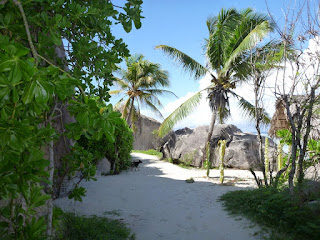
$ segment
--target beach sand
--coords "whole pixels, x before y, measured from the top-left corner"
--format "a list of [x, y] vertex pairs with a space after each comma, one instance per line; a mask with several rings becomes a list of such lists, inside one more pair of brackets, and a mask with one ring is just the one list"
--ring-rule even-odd
[[[84, 215], [94, 215], [105, 216], [123, 221], [135, 234], [137, 240], [156, 240], [160, 239], [171, 240], [239, 240], [260, 239], [257, 233], [261, 228], [242, 218], [230, 216], [224, 211], [221, 203], [217, 201], [220, 196], [228, 191], [256, 187], [252, 174], [245, 170], [225, 170], [225, 185], [220, 185], [219, 180], [219, 170], [210, 170], [210, 178], [206, 178], [206, 171], [198, 169], [186, 169], [158, 159], [157, 157], [133, 152], [132, 157], [136, 160], [141, 159], [142, 163], [139, 167], [139, 171], [134, 169], [122, 172], [118, 175], [108, 176], [98, 176], [97, 181], [85, 182], [80, 184], [87, 189], [86, 197], [83, 198], [83, 202], [74, 202], [66, 197], [55, 200], [55, 205], [60, 207], [65, 211], [69, 211]], [[186, 183], [185, 179], [194, 178], [195, 183]]]

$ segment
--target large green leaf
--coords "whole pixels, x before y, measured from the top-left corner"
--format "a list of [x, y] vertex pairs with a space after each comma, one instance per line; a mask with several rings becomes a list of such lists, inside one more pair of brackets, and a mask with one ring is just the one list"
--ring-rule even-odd
[[0, 85], [0, 101], [2, 101], [2, 99], [7, 98], [7, 99], [9, 98], [10, 90], [9, 86], [5, 86], [5, 84], [2, 88]]
[[84, 110], [83, 111], [79, 113], [76, 117], [77, 121], [81, 124], [84, 125], [88, 125], [89, 123], [89, 115], [88, 111]]
[[33, 99], [34, 98], [36, 85], [37, 85], [35, 81], [32, 81], [28, 83], [26, 87], [22, 96], [22, 100], [24, 104], [26, 104], [30, 103]]
[[45, 88], [41, 83], [42, 82], [36, 81], [36, 85], [34, 89], [34, 93], [36, 102], [41, 104], [42, 103], [46, 103], [49, 99], [49, 94], [47, 90]]

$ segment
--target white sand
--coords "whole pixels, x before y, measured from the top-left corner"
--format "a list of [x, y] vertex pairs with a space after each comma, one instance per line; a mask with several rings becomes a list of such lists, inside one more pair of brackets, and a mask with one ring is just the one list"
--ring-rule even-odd
[[[220, 186], [218, 170], [211, 170], [209, 179], [205, 178], [206, 170], [190, 169], [185, 169], [148, 155], [134, 153], [132, 157], [141, 159], [143, 163], [139, 165], [139, 171], [129, 171], [113, 176], [99, 176], [97, 182], [83, 182], [82, 185], [87, 189], [87, 193], [82, 202], [75, 203], [67, 198], [56, 199], [55, 204], [65, 210], [87, 215], [104, 215], [115, 219], [119, 219], [127, 224], [136, 235], [136, 240], [155, 240], [159, 239], [168, 240], [239, 240], [260, 239], [253, 235], [260, 229], [248, 220], [230, 217], [217, 200], [219, 196], [229, 191], [240, 189], [240, 187], [256, 187], [250, 171], [240, 170], [225, 170], [225, 182], [235, 186]], [[186, 183], [185, 180], [194, 177], [195, 183]]]

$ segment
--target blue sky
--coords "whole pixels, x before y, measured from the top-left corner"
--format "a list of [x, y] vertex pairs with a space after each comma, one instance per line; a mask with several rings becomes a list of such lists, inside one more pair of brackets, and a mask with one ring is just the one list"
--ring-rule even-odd
[[[265, 0], [229, 0], [227, 1], [215, 0], [145, 0], [142, 6], [144, 19], [142, 19], [142, 29], [134, 30], [128, 34], [123, 31], [120, 26], [116, 26], [113, 31], [116, 36], [123, 38], [129, 49], [131, 54], [140, 53], [144, 55], [147, 60], [161, 64], [162, 68], [169, 71], [171, 85], [170, 90], [174, 92], [179, 98], [184, 98], [189, 94], [197, 91], [202, 83], [198, 80], [195, 80], [186, 73], [162, 52], [153, 48], [157, 45], [164, 44], [177, 48], [192, 57], [200, 63], [205, 64], [203, 52], [203, 47], [204, 39], [208, 37], [206, 23], [207, 17], [217, 15], [222, 8], [228, 8], [233, 7], [240, 9], [250, 7], [261, 13], [268, 13]], [[272, 0], [267, 0], [268, 6], [276, 21], [281, 23], [283, 20], [283, 10], [294, 1]], [[186, 126], [191, 127], [198, 125], [207, 124], [209, 113], [205, 116], [195, 116], [194, 119], [200, 117], [204, 121], [195, 121], [191, 119], [178, 127]], [[161, 101], [166, 108], [163, 113], [165, 117], [170, 113], [167, 106], [178, 100], [172, 97], [168, 98], [163, 97]], [[232, 117], [228, 123], [241, 123], [237, 110], [232, 111]], [[148, 115], [157, 118], [147, 111], [142, 112]], [[272, 114], [272, 104], [269, 105], [270, 111]], [[112, 104], [118, 98], [112, 98]], [[204, 112], [209, 110], [202, 109]]]

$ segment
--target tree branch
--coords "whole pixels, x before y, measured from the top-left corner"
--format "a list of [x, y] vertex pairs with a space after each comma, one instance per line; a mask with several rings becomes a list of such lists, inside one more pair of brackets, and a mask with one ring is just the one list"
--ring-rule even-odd
[[31, 49], [33, 55], [33, 57], [34, 55], [36, 66], [38, 62], [37, 57], [38, 55], [36, 50], [33, 44], [31, 35], [29, 27], [25, 13], [21, 3], [19, 1], [15, 0], [13, 0], [13, 2], [19, 9], [22, 16], [26, 32], [28, 40], [29, 45]]

